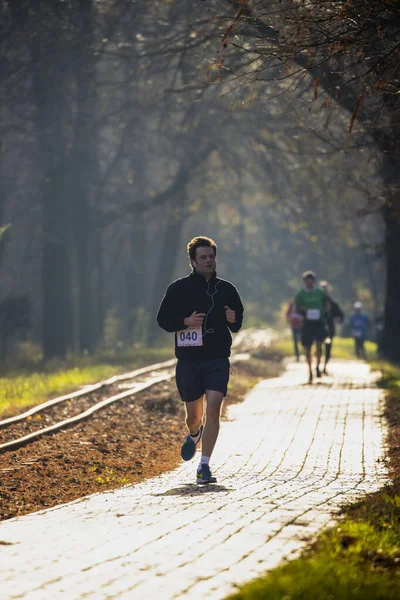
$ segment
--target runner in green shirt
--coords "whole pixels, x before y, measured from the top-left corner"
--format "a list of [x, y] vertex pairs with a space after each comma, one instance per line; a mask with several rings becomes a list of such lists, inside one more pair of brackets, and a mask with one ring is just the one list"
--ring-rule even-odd
[[309, 370], [309, 383], [313, 382], [312, 365], [312, 358], [311, 354], [314, 341], [316, 342], [316, 358], [317, 362], [316, 369], [316, 373], [317, 377], [321, 377], [320, 364], [322, 353], [322, 344], [326, 337], [325, 324], [325, 314], [329, 307], [329, 300], [327, 294], [322, 290], [316, 286], [316, 275], [311, 271], [306, 271], [303, 275], [303, 279], [305, 287], [297, 293], [295, 299], [296, 309], [303, 317], [303, 323], [301, 340], [305, 350], [305, 355]]

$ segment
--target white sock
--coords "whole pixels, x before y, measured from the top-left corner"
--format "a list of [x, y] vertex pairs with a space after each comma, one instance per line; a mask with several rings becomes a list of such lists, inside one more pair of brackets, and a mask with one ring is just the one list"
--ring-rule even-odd
[[200, 428], [198, 433], [194, 436], [195, 435], [190, 434], [190, 436], [195, 444], [196, 443], [199, 441], [201, 434], [201, 428]]
[[199, 467], [199, 471], [203, 464], [209, 465], [210, 457], [209, 457], [202, 455], [200, 460]]

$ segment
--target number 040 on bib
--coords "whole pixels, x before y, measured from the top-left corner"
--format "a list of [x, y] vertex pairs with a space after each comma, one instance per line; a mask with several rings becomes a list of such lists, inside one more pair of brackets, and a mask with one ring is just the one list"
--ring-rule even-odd
[[177, 347], [203, 346], [202, 333], [202, 328], [188, 327], [187, 329], [180, 331], [176, 332], [177, 340]]

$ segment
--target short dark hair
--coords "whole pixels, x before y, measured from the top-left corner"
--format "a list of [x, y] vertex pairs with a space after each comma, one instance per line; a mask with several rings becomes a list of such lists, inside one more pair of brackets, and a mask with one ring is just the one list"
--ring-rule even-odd
[[187, 251], [189, 259], [190, 266], [192, 266], [192, 261], [196, 259], [196, 252], [198, 247], [209, 247], [213, 248], [214, 252], [214, 256], [216, 256], [217, 250], [217, 246], [215, 242], [210, 238], [203, 236], [199, 236], [194, 238], [188, 243], [187, 247]]
[[316, 274], [313, 271], [309, 270], [304, 272], [302, 277], [304, 281], [309, 278], [312, 278], [315, 282], [316, 278]]

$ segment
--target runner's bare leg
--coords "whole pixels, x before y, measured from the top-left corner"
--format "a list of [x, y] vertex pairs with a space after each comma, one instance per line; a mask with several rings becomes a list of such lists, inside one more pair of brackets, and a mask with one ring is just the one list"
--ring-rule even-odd
[[211, 390], [206, 390], [207, 403], [206, 408], [206, 421], [203, 433], [202, 444], [202, 456], [211, 457], [219, 432], [220, 420], [220, 414], [224, 396], [222, 392]]
[[316, 342], [316, 359], [317, 363], [316, 368], [319, 369], [320, 361], [321, 363], [322, 351], [322, 343], [320, 342]]
[[309, 375], [311, 379], [312, 377], [312, 346], [308, 347], [305, 347], [305, 353], [306, 361], [308, 365], [309, 371]]
[[195, 401], [189, 402], [185, 402], [186, 418], [186, 424], [190, 434], [194, 436], [198, 433], [203, 419], [204, 411], [204, 396], [202, 396]]

